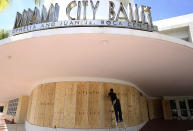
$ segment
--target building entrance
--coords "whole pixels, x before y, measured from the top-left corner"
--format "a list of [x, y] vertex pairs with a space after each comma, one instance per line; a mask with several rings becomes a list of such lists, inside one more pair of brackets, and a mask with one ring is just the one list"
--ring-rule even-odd
[[170, 104], [172, 115], [172, 119], [176, 119], [189, 120], [193, 120], [193, 99], [180, 99], [178, 100], [170, 100]]

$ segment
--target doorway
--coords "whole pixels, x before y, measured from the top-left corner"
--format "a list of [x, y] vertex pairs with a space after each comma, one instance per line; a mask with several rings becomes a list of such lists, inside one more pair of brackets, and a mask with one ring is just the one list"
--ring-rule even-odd
[[193, 120], [193, 99], [181, 99], [177, 100], [170, 100], [170, 104], [172, 115], [172, 119], [187, 120]]

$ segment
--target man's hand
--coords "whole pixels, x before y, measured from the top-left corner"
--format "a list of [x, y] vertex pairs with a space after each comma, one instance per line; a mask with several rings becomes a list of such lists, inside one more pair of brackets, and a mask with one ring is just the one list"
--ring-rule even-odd
[[115, 99], [113, 102], [113, 106], [116, 102], [116, 101]]

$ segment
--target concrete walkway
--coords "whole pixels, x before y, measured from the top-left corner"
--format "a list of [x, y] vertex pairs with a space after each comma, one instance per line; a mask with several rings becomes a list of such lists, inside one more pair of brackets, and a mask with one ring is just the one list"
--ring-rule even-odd
[[7, 128], [4, 118], [2, 113], [0, 113], [0, 131], [8, 131]]
[[6, 124], [2, 113], [0, 113], [0, 131], [25, 131], [25, 129], [24, 124]]

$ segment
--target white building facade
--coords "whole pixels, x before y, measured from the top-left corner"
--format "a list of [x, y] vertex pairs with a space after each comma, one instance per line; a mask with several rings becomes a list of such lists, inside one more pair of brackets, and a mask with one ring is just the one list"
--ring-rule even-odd
[[158, 29], [160, 33], [179, 38], [189, 42], [193, 42], [193, 14], [186, 14], [188, 15], [179, 16], [175, 17], [162, 20], [159, 21], [155, 21], [154, 24], [158, 26]]
[[[189, 20], [182, 24], [176, 25], [172, 25], [172, 20], [169, 28], [165, 26], [167, 22], [155, 22], [161, 32], [157, 32], [157, 27], [153, 25], [151, 15], [151, 8], [147, 6], [138, 6], [123, 0], [119, 1], [115, 0], [93, 0], [83, 1], [74, 0], [56, 0], [52, 1], [48, 0], [40, 12], [36, 7], [33, 11], [29, 9], [17, 14], [14, 29], [10, 31], [10, 36], [6, 39], [0, 41], [0, 49], [3, 53], [0, 56], [2, 68], [0, 68], [0, 87], [4, 92], [0, 92], [0, 103], [6, 103], [4, 115], [9, 120], [15, 119], [16, 123], [26, 123], [26, 131], [52, 131], [56, 130], [65, 131], [113, 131], [120, 127], [128, 131], [137, 131], [149, 120], [161, 118], [168, 119], [172, 119], [176, 109], [181, 116], [185, 113], [180, 111], [178, 102], [177, 108], [171, 110], [171, 102], [169, 98], [164, 96], [191, 96], [193, 91], [192, 84], [193, 86], [193, 62], [188, 58], [193, 58], [193, 47], [192, 43], [187, 41], [192, 41]], [[124, 123], [118, 126], [113, 122], [112, 103], [107, 95], [112, 87], [121, 101]], [[186, 113], [189, 118], [192, 118], [192, 111], [191, 106], [187, 106]], [[192, 97], [190, 97], [191, 101], [181, 101], [182, 105], [189, 105], [192, 101]], [[7, 96], [11, 97], [9, 102]], [[180, 29], [174, 32], [173, 29]], [[21, 111], [25, 109], [25, 113]], [[170, 36], [177, 36], [177, 38]]]

